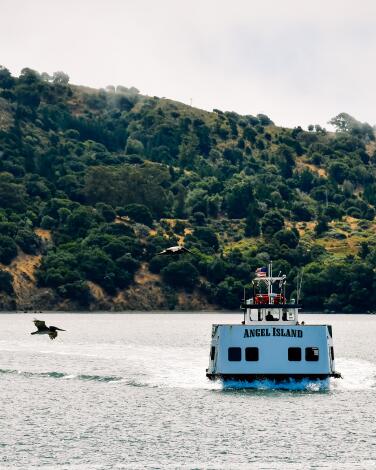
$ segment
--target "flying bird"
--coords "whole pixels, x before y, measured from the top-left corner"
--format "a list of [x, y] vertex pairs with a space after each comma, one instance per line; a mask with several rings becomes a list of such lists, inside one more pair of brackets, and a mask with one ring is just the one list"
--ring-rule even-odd
[[189, 253], [194, 255], [195, 254], [183, 246], [177, 245], [179, 246], [174, 246], [167, 248], [164, 250], [158, 253], [158, 255], [179, 255], [185, 253]]
[[60, 331], [67, 331], [54, 326], [51, 326], [47, 327], [45, 321], [34, 319], [33, 321], [37, 329], [37, 331], [31, 333], [31, 335], [40, 334], [38, 335], [48, 334], [51, 340], [55, 339], [58, 335], [57, 330]]

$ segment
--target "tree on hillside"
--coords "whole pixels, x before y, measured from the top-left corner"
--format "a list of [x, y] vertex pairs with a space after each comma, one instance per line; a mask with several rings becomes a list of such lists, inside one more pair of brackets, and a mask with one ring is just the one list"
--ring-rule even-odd
[[248, 209], [249, 205], [254, 203], [254, 195], [252, 186], [250, 181], [245, 181], [237, 183], [229, 187], [225, 198], [228, 215], [231, 218], [243, 218], [247, 216]]
[[12, 280], [13, 282], [13, 276], [8, 272], [0, 269], [0, 291], [4, 292], [9, 295], [13, 294], [13, 285]]
[[153, 218], [149, 208], [144, 205], [140, 204], [129, 204], [123, 208], [125, 216], [126, 215], [133, 220], [139, 223], [152, 227], [153, 223]]
[[225, 280], [220, 283], [215, 290], [215, 299], [217, 303], [228, 309], [234, 309], [239, 308], [239, 299], [241, 299], [243, 288], [242, 283], [231, 276], [225, 278]]
[[270, 211], [265, 214], [261, 221], [262, 231], [263, 235], [267, 237], [271, 237], [277, 232], [281, 230], [284, 226], [284, 219], [278, 211]]
[[293, 169], [295, 165], [294, 155], [290, 147], [284, 144], [279, 147], [278, 153], [277, 160], [281, 173], [284, 178], [291, 178], [293, 173]]
[[0, 173], [0, 207], [8, 209], [15, 211], [22, 211], [25, 207], [26, 202], [25, 198], [26, 196], [24, 186], [20, 185], [15, 178], [11, 174], [7, 173]]
[[313, 219], [314, 217], [314, 212], [313, 207], [305, 203], [299, 202], [294, 202], [292, 206], [291, 210], [294, 220], [301, 221], [309, 221]]
[[17, 255], [17, 246], [15, 242], [9, 237], [4, 235], [0, 235], [0, 263], [2, 263], [8, 265]]
[[260, 225], [257, 219], [252, 211], [249, 211], [246, 220], [245, 235], [249, 237], [255, 237], [259, 235], [260, 233]]
[[67, 86], [69, 82], [69, 76], [65, 73], [61, 71], [57, 71], [53, 73], [52, 80], [54, 84], [63, 85]]
[[299, 188], [303, 191], [307, 193], [314, 187], [315, 183], [315, 176], [309, 169], [305, 168], [304, 168], [302, 172], [298, 175], [298, 180]]
[[198, 148], [199, 142], [198, 137], [194, 134], [189, 134], [184, 136], [182, 142], [179, 147], [179, 164], [184, 168], [194, 168], [196, 159], [198, 155]]
[[12, 88], [12, 87], [15, 82], [8, 69], [2, 66], [0, 66], [0, 88], [7, 89]]
[[329, 220], [327, 217], [323, 216], [322, 216], [315, 226], [315, 232], [316, 236], [320, 237], [321, 235], [329, 230], [329, 226], [328, 224]]
[[329, 169], [329, 173], [331, 178], [333, 178], [336, 182], [340, 184], [344, 182], [344, 180], [348, 178], [349, 174], [349, 166], [344, 163], [340, 161], [336, 162], [334, 162], [330, 164]]
[[346, 113], [342, 112], [330, 120], [329, 123], [335, 127], [337, 132], [345, 132], [353, 134], [358, 136], [362, 138], [366, 138], [370, 140], [375, 140], [375, 136], [373, 128], [367, 123], [362, 123], [350, 115]]
[[274, 238], [282, 245], [286, 245], [290, 248], [296, 248], [299, 242], [299, 238], [297, 234], [299, 232], [295, 232], [292, 230], [282, 229], [274, 234]]
[[330, 120], [329, 123], [335, 127], [337, 132], [350, 132], [356, 127], [360, 124], [360, 122], [350, 115], [344, 112], [342, 112], [337, 115]]
[[274, 124], [273, 122], [267, 115], [263, 114], [257, 114], [257, 117], [261, 125], [265, 126], [269, 125], [273, 125]]
[[196, 268], [191, 263], [187, 261], [182, 260], [180, 261], [172, 262], [162, 269], [161, 273], [165, 281], [172, 286], [177, 287], [182, 287], [190, 290], [197, 286], [199, 274]]
[[92, 208], [88, 207], [80, 207], [73, 210], [71, 214], [67, 217], [67, 229], [69, 233], [72, 237], [81, 237], [85, 236], [90, 228], [96, 225], [96, 213]]
[[125, 149], [126, 153], [130, 155], [132, 154], [143, 155], [144, 153], [144, 146], [141, 141], [138, 140], [134, 138], [129, 137], [127, 140], [126, 148]]
[[115, 169], [102, 166], [89, 168], [85, 177], [85, 184], [84, 189], [88, 202], [92, 203], [103, 202], [116, 207], [132, 204], [142, 204], [149, 208], [151, 212], [157, 216], [160, 216], [169, 210], [172, 202], [165, 188], [166, 184], [170, 177], [168, 170], [161, 165], [155, 164], [148, 164], [143, 166], [139, 166], [125, 165]]
[[211, 248], [215, 251], [217, 251], [219, 247], [219, 244], [217, 236], [213, 230], [207, 227], [197, 227], [194, 231], [194, 236], [199, 240], [205, 245]]

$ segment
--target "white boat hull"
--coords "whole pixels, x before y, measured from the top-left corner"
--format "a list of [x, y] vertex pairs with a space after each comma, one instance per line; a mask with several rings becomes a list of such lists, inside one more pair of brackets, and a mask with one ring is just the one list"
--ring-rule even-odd
[[268, 379], [279, 381], [309, 379], [314, 380], [340, 376], [335, 371], [334, 355], [331, 326], [325, 325], [288, 325], [261, 323], [256, 325], [244, 324], [213, 325], [211, 348], [208, 367], [206, 375], [211, 380], [220, 379], [226, 381], [250, 381]]

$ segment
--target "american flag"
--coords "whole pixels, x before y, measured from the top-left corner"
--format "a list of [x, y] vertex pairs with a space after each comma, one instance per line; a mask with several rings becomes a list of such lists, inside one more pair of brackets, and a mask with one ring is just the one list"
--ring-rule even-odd
[[256, 273], [256, 277], [266, 277], [267, 275], [267, 267], [259, 267], [261, 268], [257, 268], [255, 272]]

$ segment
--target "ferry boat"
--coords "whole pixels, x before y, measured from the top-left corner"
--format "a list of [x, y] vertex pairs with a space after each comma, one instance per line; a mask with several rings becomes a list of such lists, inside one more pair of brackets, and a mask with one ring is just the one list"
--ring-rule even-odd
[[242, 323], [212, 325], [212, 336], [208, 368], [205, 375], [212, 380], [220, 379], [224, 381], [251, 381], [269, 379], [279, 382], [307, 379], [312, 380], [326, 379], [330, 377], [342, 377], [335, 370], [334, 350], [331, 324], [307, 324], [300, 322], [298, 317], [301, 307], [296, 299], [286, 300], [286, 275], [279, 275], [274, 277], [272, 271], [272, 262], [266, 267], [256, 269], [256, 278], [252, 282], [252, 296], [246, 300], [245, 295], [241, 306], [244, 315]]

